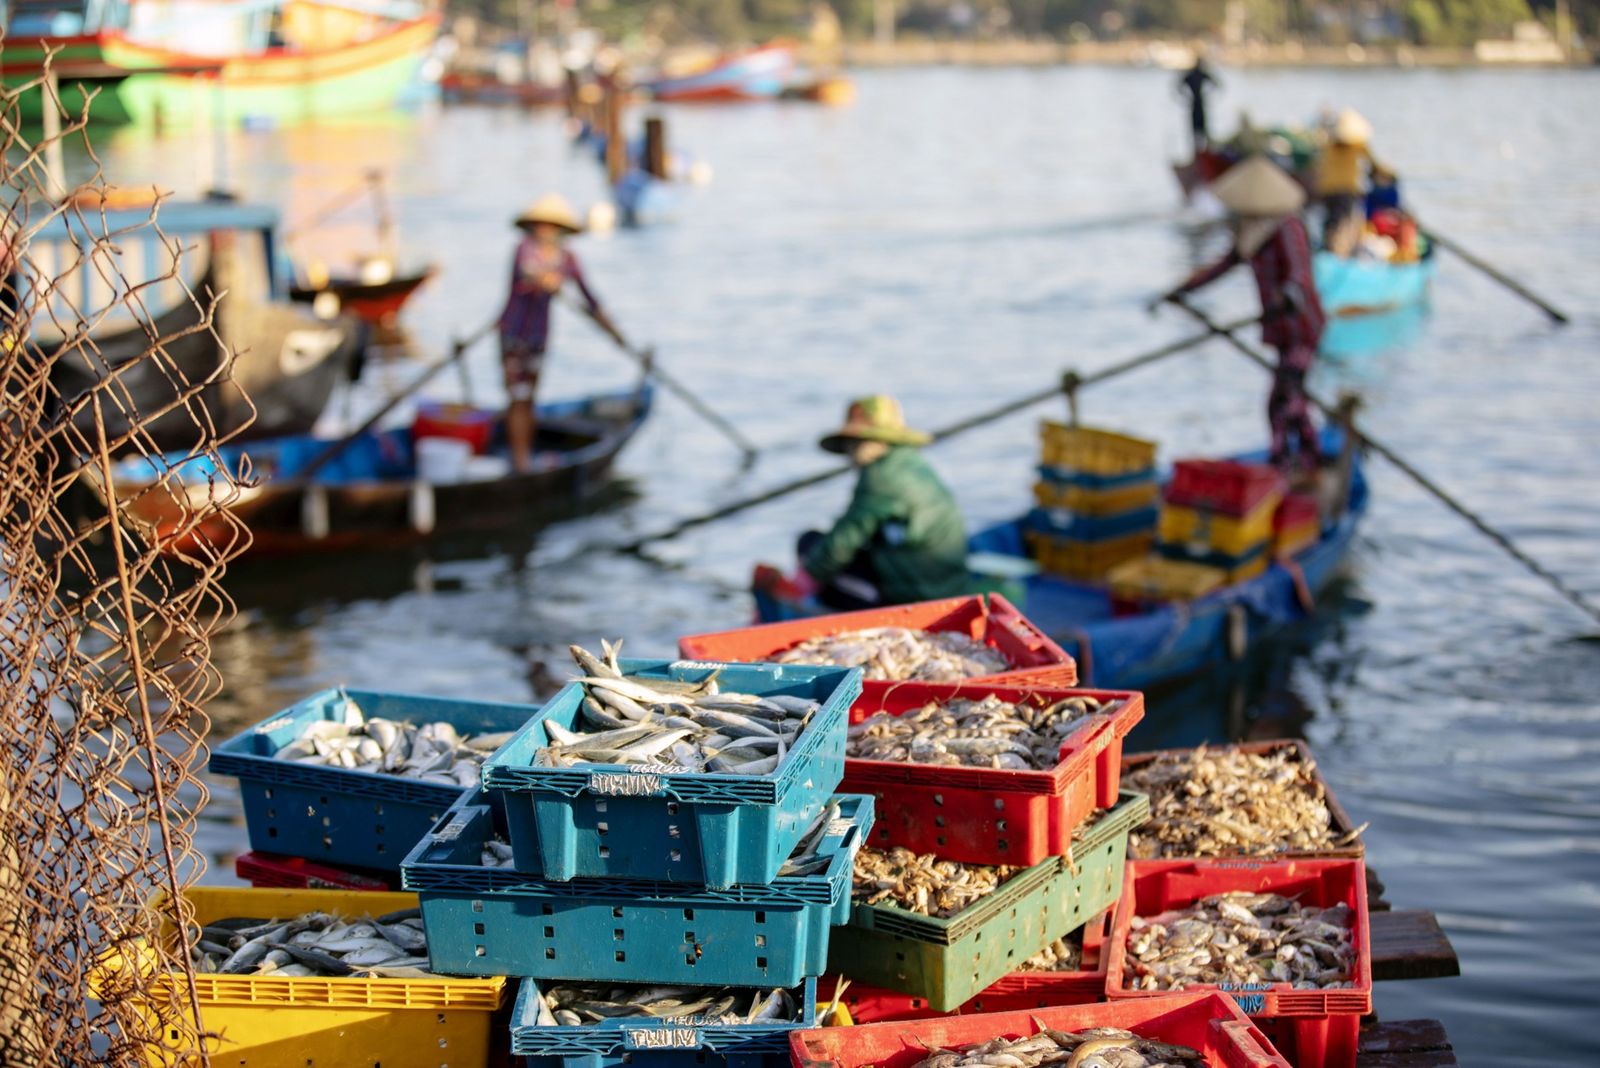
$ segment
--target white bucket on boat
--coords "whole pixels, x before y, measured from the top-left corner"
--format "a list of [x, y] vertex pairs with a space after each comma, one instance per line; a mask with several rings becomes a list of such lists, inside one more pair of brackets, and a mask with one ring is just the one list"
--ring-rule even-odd
[[472, 456], [464, 466], [463, 479], [470, 482], [497, 480], [508, 477], [512, 470], [509, 458], [496, 455], [485, 455], [481, 456]]
[[462, 481], [468, 462], [472, 456], [471, 444], [459, 439], [443, 437], [422, 437], [415, 442], [416, 467], [418, 478], [431, 484], [448, 484]]

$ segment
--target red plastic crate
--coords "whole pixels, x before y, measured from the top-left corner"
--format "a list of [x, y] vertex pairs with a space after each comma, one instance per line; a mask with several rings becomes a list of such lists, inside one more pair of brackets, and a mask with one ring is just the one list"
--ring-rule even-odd
[[470, 445], [475, 455], [481, 455], [488, 450], [498, 413], [461, 405], [433, 403], [423, 403], [418, 407], [412, 426], [413, 441], [431, 437], [459, 440]]
[[1282, 495], [1287, 491], [1287, 482], [1282, 473], [1270, 465], [1244, 463], [1230, 460], [1184, 459], [1175, 462], [1172, 476], [1165, 489], [1162, 499], [1171, 504], [1217, 512], [1232, 516], [1244, 516], [1273, 494]]
[[1317, 498], [1308, 494], [1286, 494], [1274, 514], [1273, 523], [1274, 532], [1297, 529], [1309, 525], [1320, 525], [1320, 512]]
[[[949, 1015], [933, 1009], [926, 998], [877, 987], [867, 986], [850, 980], [839, 1000], [849, 1011], [854, 1024], [859, 1024], [926, 1019]], [[820, 1020], [824, 1010], [832, 1005], [837, 987], [847, 979], [834, 973], [818, 979], [817, 998]]]
[[878, 681], [864, 684], [863, 694], [849, 712], [852, 725], [879, 711], [899, 715], [935, 700], [978, 699], [992, 695], [1006, 701], [1048, 703], [1074, 696], [1090, 696], [1102, 702], [1122, 702], [1115, 713], [1085, 717], [1061, 747], [1058, 764], [1051, 771], [1014, 771], [846, 758], [842, 792], [873, 795], [876, 822], [870, 845], [881, 848], [900, 846], [964, 863], [1030, 865], [1068, 852], [1073, 830], [1097, 808], [1112, 808], [1118, 797], [1123, 739], [1145, 715], [1141, 692], [1015, 687], [978, 682], [934, 684]]
[[1288, 1063], [1231, 1000], [1214, 992], [1174, 994], [1135, 1002], [1106, 1003], [1005, 1013], [992, 1013], [799, 1031], [791, 1036], [791, 1063], [796, 1068], [906, 1068], [928, 1057], [931, 1050], [982, 1042], [998, 1037], [1024, 1037], [1048, 1028], [1074, 1032], [1095, 1027], [1119, 1027], [1159, 1041], [1190, 1046], [1201, 1053], [1211, 1068], [1289, 1068]]
[[398, 890], [398, 873], [392, 884], [381, 875], [352, 872], [294, 857], [279, 856], [260, 852], [246, 852], [235, 859], [235, 874], [257, 888], [311, 889], [341, 889], [371, 891]]
[[1076, 662], [1000, 594], [991, 593], [827, 615], [689, 636], [679, 639], [680, 656], [695, 660], [760, 662], [807, 639], [879, 627], [898, 627], [928, 631], [962, 633], [995, 648], [1013, 669], [972, 680], [1005, 684], [1014, 678], [1025, 678], [1030, 685], [1073, 686], [1077, 682]]
[[[1326, 907], [1343, 902], [1353, 908], [1353, 935], [1357, 956], [1352, 989], [1298, 990], [1286, 983], [1266, 985], [1262, 990], [1228, 992], [1250, 1016], [1276, 1020], [1272, 1027], [1295, 1048], [1295, 1068], [1354, 1068], [1356, 1048], [1354, 1035], [1361, 1016], [1371, 1013], [1372, 995], [1370, 934], [1364, 861], [1357, 859], [1299, 859], [1263, 862], [1230, 859], [1129, 861], [1125, 874], [1123, 894], [1115, 910], [1107, 952], [1107, 997], [1114, 1002], [1162, 997], [1166, 992], [1126, 990], [1126, 944], [1134, 915], [1151, 916], [1190, 904], [1206, 896], [1229, 891], [1272, 892], [1295, 897], [1304, 904]], [[1197, 985], [1190, 990], [1218, 990], [1217, 986]]]

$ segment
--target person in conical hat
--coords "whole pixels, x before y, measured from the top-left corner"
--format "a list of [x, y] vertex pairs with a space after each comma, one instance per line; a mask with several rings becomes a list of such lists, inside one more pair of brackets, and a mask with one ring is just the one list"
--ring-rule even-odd
[[1305, 393], [1305, 379], [1315, 360], [1325, 317], [1314, 283], [1311, 248], [1306, 229], [1298, 214], [1306, 199], [1303, 188], [1281, 168], [1263, 156], [1254, 156], [1235, 165], [1213, 184], [1213, 192], [1229, 211], [1234, 244], [1224, 257], [1194, 273], [1174, 290], [1150, 304], [1151, 311], [1163, 300], [1175, 300], [1216, 280], [1236, 266], [1248, 263], [1254, 275], [1262, 307], [1262, 341], [1277, 350], [1277, 365], [1268, 405], [1272, 462], [1291, 467], [1290, 431], [1298, 438], [1299, 459], [1314, 471], [1320, 458], [1319, 441]]
[[513, 469], [520, 473], [531, 470], [536, 432], [536, 394], [548, 342], [551, 301], [569, 280], [580, 292], [589, 315], [620, 344], [625, 344], [583, 276], [578, 260], [564, 244], [566, 237], [582, 232], [583, 226], [567, 201], [558, 194], [547, 194], [536, 201], [513, 220], [524, 235], [514, 252], [509, 295], [498, 322], [504, 379], [509, 401], [506, 418], [506, 433]]
[[843, 425], [820, 439], [821, 448], [848, 456], [860, 473], [848, 509], [826, 534], [812, 530], [800, 538], [799, 550], [803, 567], [819, 586], [818, 599], [831, 608], [848, 609], [957, 596], [967, 591], [966, 530], [954, 498], [918, 450], [932, 440], [929, 434], [908, 427], [898, 402], [888, 395], [871, 395], [850, 402]]
[[1354, 251], [1363, 219], [1360, 209], [1377, 172], [1393, 173], [1375, 161], [1368, 146], [1372, 131], [1370, 123], [1354, 109], [1344, 108], [1331, 122], [1317, 161], [1315, 191], [1323, 212], [1322, 240], [1324, 247], [1345, 257]]

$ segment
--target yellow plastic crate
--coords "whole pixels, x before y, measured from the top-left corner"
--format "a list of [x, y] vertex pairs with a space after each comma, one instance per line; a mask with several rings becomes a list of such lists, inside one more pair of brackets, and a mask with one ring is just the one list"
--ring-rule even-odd
[[1162, 542], [1240, 557], [1267, 544], [1272, 538], [1274, 516], [1282, 495], [1274, 494], [1264, 499], [1246, 515], [1237, 517], [1205, 510], [1163, 503], [1158, 522], [1158, 535]]
[[1065, 509], [1081, 515], [1096, 517], [1114, 515], [1147, 507], [1155, 502], [1159, 494], [1159, 486], [1154, 480], [1107, 489], [1092, 489], [1077, 485], [1041, 480], [1034, 485], [1035, 499], [1041, 507], [1049, 509]]
[[1120, 564], [1107, 575], [1107, 584], [1113, 596], [1132, 601], [1168, 601], [1197, 599], [1228, 584], [1228, 574], [1220, 569], [1205, 565], [1173, 560], [1154, 554]]
[[1046, 572], [1085, 581], [1097, 581], [1118, 564], [1149, 552], [1154, 542], [1152, 531], [1144, 530], [1114, 539], [1090, 542], [1064, 538], [1037, 531], [1026, 531], [1025, 535], [1035, 559]]
[[1086, 474], [1110, 476], [1127, 474], [1150, 467], [1155, 462], [1157, 443], [1110, 431], [1064, 424], [1046, 420], [1041, 423], [1041, 458], [1044, 465], [1072, 469]]
[[1292, 527], [1285, 528], [1275, 531], [1273, 545], [1273, 556], [1280, 558], [1296, 555], [1317, 542], [1321, 535], [1320, 523], [1311, 522]]
[[[207, 1043], [213, 1065], [254, 1068], [370, 1068], [405, 1066], [424, 1068], [484, 1064], [489, 1054], [492, 1016], [506, 1000], [506, 978], [289, 978], [198, 974], [196, 984], [204, 1030], [217, 1036]], [[229, 917], [289, 918], [315, 909], [354, 919], [417, 907], [416, 894], [335, 890], [195, 888], [186, 891], [199, 925]], [[102, 959], [96, 982], [110, 983], [125, 964], [115, 956]], [[133, 967], [153, 967], [153, 954], [134, 962]], [[174, 1058], [155, 1055], [151, 1064], [174, 1064]], [[164, 926], [162, 937], [171, 939], [173, 932]]]

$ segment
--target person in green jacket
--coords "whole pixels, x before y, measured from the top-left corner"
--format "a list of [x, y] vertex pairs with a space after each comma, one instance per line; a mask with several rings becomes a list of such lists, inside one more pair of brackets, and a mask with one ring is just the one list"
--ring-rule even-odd
[[804, 569], [819, 585], [818, 599], [831, 608], [848, 609], [957, 596], [967, 591], [966, 530], [952, 495], [918, 451], [931, 437], [906, 426], [899, 404], [890, 396], [874, 395], [851, 402], [844, 426], [820, 440], [823, 449], [847, 455], [860, 472], [848, 509], [826, 534], [810, 531], [800, 539], [800, 554]]

